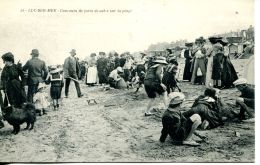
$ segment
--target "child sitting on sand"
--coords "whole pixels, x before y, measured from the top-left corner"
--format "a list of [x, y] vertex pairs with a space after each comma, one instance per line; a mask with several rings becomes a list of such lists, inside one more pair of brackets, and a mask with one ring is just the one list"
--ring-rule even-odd
[[192, 135], [194, 134], [197, 128], [201, 123], [201, 119], [200, 115], [196, 114], [194, 114], [188, 118], [185, 118], [182, 114], [180, 110], [181, 110], [181, 105], [185, 98], [184, 94], [180, 92], [173, 92], [169, 94], [170, 103], [167, 109], [164, 113], [162, 119], [163, 128], [161, 132], [160, 142], [165, 142], [167, 136], [170, 135], [171, 138], [176, 142], [187, 145], [191, 145], [196, 146], [200, 145], [200, 144], [194, 141], [190, 140]]

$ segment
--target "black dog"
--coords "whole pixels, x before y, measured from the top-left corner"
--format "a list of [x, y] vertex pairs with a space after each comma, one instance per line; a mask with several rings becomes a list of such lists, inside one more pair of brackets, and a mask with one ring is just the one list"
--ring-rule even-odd
[[[9, 124], [13, 126], [13, 130], [12, 133], [17, 134], [19, 133], [20, 129], [20, 125], [24, 123], [25, 122], [27, 123], [27, 127], [24, 129], [27, 129], [32, 130], [34, 126], [34, 122], [36, 121], [36, 114], [35, 107], [33, 104], [29, 103], [25, 103], [22, 108], [16, 108], [12, 106], [9, 106], [2, 109], [3, 113], [3, 117]], [[30, 126], [31, 124], [31, 128]]]

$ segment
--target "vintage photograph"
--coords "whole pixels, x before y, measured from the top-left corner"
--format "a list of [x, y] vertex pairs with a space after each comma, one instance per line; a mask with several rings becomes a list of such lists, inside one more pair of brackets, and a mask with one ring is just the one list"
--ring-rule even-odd
[[23, 0], [0, 0], [0, 109], [0, 163], [57, 163], [96, 162], [100, 163], [133, 162], [141, 163], [145, 162], [202, 163], [255, 163], [255, 38], [255, 0], [249, 0], [109, 0]]

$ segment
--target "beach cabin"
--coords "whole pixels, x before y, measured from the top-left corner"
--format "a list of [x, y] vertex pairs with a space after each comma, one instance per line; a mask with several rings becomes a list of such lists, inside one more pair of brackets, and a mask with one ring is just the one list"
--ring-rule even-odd
[[237, 53], [238, 53], [238, 45], [236, 44], [232, 44], [234, 43], [231, 44], [227, 47], [229, 47], [229, 53], [233, 55]]

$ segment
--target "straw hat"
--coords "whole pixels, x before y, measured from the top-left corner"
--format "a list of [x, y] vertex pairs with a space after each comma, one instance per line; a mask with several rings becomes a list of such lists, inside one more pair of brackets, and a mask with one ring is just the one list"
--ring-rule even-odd
[[157, 57], [154, 61], [154, 63], [165, 64], [165, 65], [169, 64], [166, 62], [166, 58], [164, 57], [158, 56], [160, 57]]
[[207, 41], [202, 37], [198, 38], [195, 40], [195, 43], [205, 43]]
[[185, 43], [185, 46], [188, 47], [192, 47], [193, 45], [193, 43]]
[[239, 85], [247, 84], [247, 80], [244, 78], [240, 78], [234, 82], [232, 83], [236, 86]]
[[57, 68], [52, 70], [48, 73], [53, 74], [58, 73], [62, 71], [62, 68]]
[[181, 92], [173, 92], [168, 95], [170, 101], [169, 105], [174, 105], [182, 103], [185, 99], [185, 95]]
[[217, 43], [213, 45], [213, 49], [219, 50], [223, 50], [223, 45], [219, 43]]
[[124, 72], [122, 68], [123, 67], [117, 67], [117, 71], [122, 73], [123, 72]]
[[227, 42], [226, 38], [220, 37], [212, 37], [208, 38], [211, 43], [211, 44], [215, 44], [218, 43], [222, 45], [223, 46], [229, 45], [228, 44], [228, 40]]

